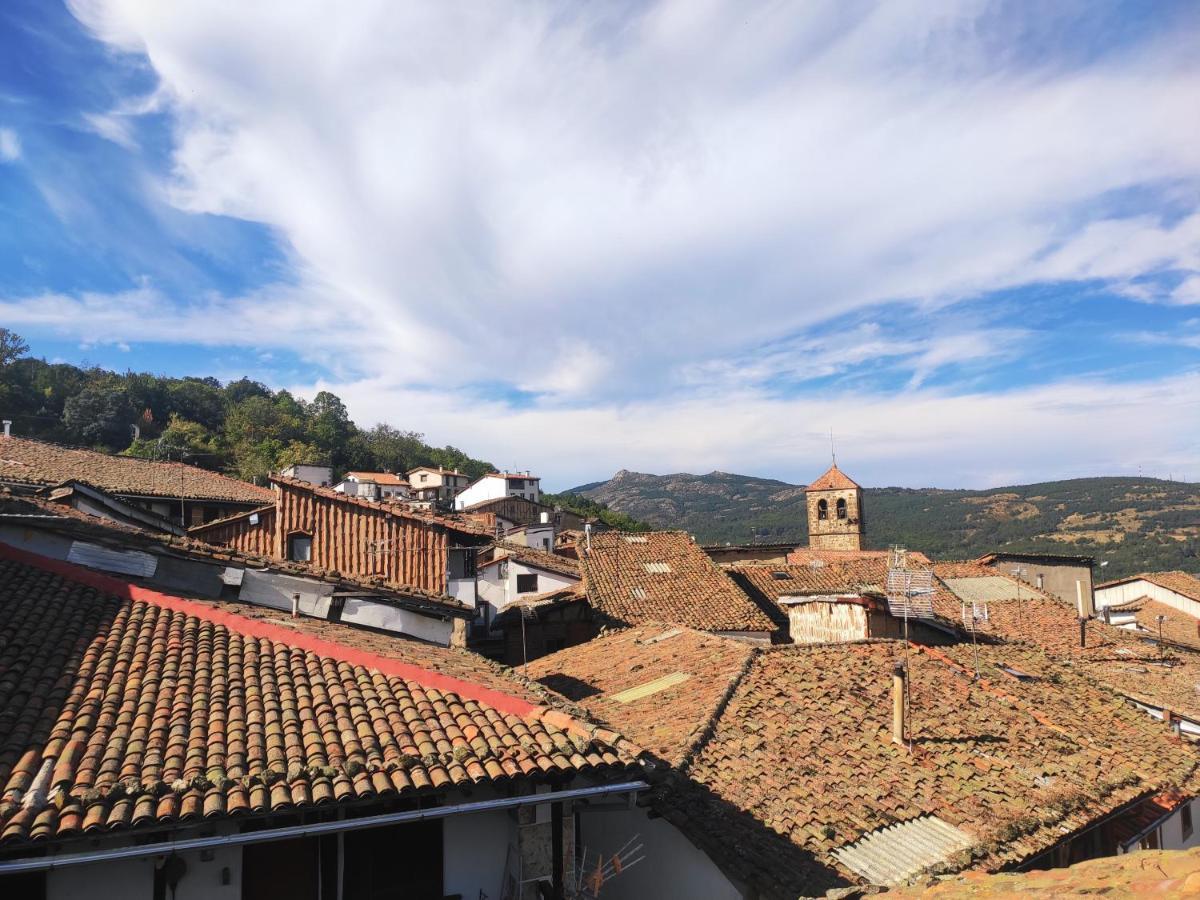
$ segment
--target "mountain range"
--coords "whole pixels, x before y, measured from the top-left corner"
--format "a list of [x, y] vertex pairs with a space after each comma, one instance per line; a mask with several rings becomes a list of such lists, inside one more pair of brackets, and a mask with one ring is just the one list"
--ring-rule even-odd
[[[1200, 485], [1142, 477], [1095, 477], [980, 490], [915, 489], [894, 487], [866, 488], [864, 496], [867, 547], [884, 548], [897, 544], [922, 551], [936, 559], [972, 558], [992, 550], [1034, 551], [1095, 556], [1098, 581], [1140, 571], [1170, 569], [1200, 571]], [[772, 479], [727, 473], [654, 475], [621, 470], [608, 480], [578, 486], [570, 491], [658, 528], [687, 530], [703, 543], [803, 543], [808, 539], [803, 486]]]

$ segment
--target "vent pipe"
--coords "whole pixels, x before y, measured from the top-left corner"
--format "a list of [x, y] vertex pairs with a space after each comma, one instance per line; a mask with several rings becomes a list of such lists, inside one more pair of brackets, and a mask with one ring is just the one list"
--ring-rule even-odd
[[292, 598], [291, 617], [294, 619], [299, 617], [299, 609], [300, 595], [298, 592], [292, 594]]
[[894, 666], [893, 677], [893, 732], [892, 739], [895, 744], [905, 745], [906, 739], [905, 692], [906, 672], [903, 661], [897, 661]]
[[5, 437], [11, 437], [11, 432], [12, 420], [5, 419], [3, 422], [3, 433]]
[[592, 527], [590, 523], [585, 523], [584, 528], [586, 551], [589, 555], [591, 551], [591, 541], [590, 543]]
[[1086, 634], [1087, 618], [1083, 616], [1079, 616], [1079, 636], [1080, 642], [1079, 646], [1082, 648], [1086, 648]]

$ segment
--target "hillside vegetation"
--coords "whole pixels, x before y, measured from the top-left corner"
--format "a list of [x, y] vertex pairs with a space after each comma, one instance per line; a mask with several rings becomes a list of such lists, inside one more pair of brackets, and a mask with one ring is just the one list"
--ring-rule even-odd
[[[1074, 479], [981, 491], [892, 488], [867, 489], [864, 496], [868, 547], [881, 549], [896, 544], [921, 550], [938, 559], [967, 558], [997, 549], [1091, 555], [1109, 564], [1096, 574], [1104, 579], [1143, 570], [1169, 569], [1200, 570], [1200, 485], [1136, 477]], [[704, 543], [806, 542], [807, 530], [803, 486], [730, 473], [650, 475], [622, 470], [610, 480], [581, 486], [573, 491], [656, 527], [686, 529]]]
[[434, 447], [425, 442], [423, 434], [382, 424], [363, 430], [351, 420], [341, 399], [326, 390], [307, 401], [246, 378], [223, 384], [215, 378], [190, 377], [176, 378], [134, 372], [116, 373], [96, 367], [84, 368], [32, 358], [23, 339], [0, 327], [0, 414], [14, 422], [13, 434], [149, 458], [180, 460], [252, 481], [299, 461], [333, 465], [336, 475], [352, 470], [403, 472], [422, 464], [458, 469], [473, 477], [495, 470], [489, 462], [473, 458], [454, 447]]

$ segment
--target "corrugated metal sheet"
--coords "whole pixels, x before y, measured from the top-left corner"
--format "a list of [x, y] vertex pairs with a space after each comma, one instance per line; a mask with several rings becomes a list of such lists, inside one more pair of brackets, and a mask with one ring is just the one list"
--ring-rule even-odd
[[857, 842], [835, 850], [834, 855], [844, 866], [874, 884], [887, 886], [900, 883], [929, 867], [945, 861], [954, 854], [971, 846], [974, 840], [966, 833], [935, 816], [923, 816], [918, 818], [879, 829], [862, 836]]
[[119, 551], [75, 540], [71, 545], [67, 559], [70, 562], [90, 568], [123, 574], [145, 577], [153, 576], [157, 568], [157, 559], [153, 555], [137, 551]]
[[657, 693], [684, 682], [691, 677], [688, 673], [676, 672], [612, 695], [610, 699], [620, 703], [628, 703]]
[[320, 618], [328, 618], [330, 598], [335, 586], [298, 578], [294, 578], [276, 573], [245, 570], [242, 585], [238, 595], [241, 601], [277, 609], [290, 611], [293, 593], [300, 594], [299, 613]]
[[[966, 602], [978, 603], [1013, 600], [1018, 599], [1018, 584], [1015, 580], [1000, 576], [982, 576], [978, 577], [948, 578], [942, 580], [957, 597]], [[1026, 587], [1021, 589], [1027, 599], [1035, 595], [1032, 589]]]

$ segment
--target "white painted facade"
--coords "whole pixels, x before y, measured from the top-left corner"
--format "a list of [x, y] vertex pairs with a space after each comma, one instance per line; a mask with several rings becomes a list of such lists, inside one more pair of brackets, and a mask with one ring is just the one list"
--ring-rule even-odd
[[[580, 581], [579, 577], [543, 569], [511, 558], [507, 558], [479, 567], [479, 599], [488, 603], [495, 612], [499, 612], [518, 599], [572, 585]], [[527, 576], [519, 581], [528, 589], [530, 581], [536, 578], [536, 587], [518, 592], [519, 576]]]
[[1147, 834], [1140, 836], [1137, 841], [1121, 849], [1122, 853], [1135, 852], [1145, 849], [1179, 850], [1200, 846], [1200, 800], [1193, 799], [1182, 805], [1171, 813], [1169, 817], [1154, 826]]
[[662, 818], [650, 819], [643, 809], [591, 809], [583, 806], [580, 815], [581, 842], [588, 859], [596, 860], [598, 853], [610, 857], [636, 835], [643, 846], [644, 859], [604, 884], [602, 895], [605, 900], [643, 900], [648, 897], [657, 900], [740, 900], [745, 895], [709, 858], [672, 825]]
[[551, 523], [541, 523], [518, 527], [508, 532], [504, 538], [508, 541], [548, 552], [553, 552], [556, 532], [555, 526]]
[[1107, 587], [1097, 588], [1095, 592], [1096, 609], [1101, 610], [1108, 606], [1119, 606], [1145, 597], [1171, 607], [1194, 617], [1200, 618], [1200, 603], [1182, 594], [1144, 579], [1139, 578]]
[[347, 473], [346, 478], [336, 484], [333, 489], [339, 493], [371, 500], [406, 499], [409, 495], [409, 485], [405, 482], [397, 483], [397, 476], [389, 476], [385, 473], [377, 473], [383, 477], [378, 479], [369, 477], [369, 473], [352, 473]]
[[298, 479], [319, 486], [331, 486], [333, 472], [332, 467], [328, 466], [305, 464], [294, 464], [283, 469], [280, 474], [286, 477]]
[[480, 478], [460, 492], [455, 498], [455, 508], [460, 510], [477, 503], [507, 497], [520, 497], [535, 502], [541, 502], [540, 478], [524, 474], [500, 473], [490, 473]]
[[420, 500], [430, 500], [448, 503], [467, 486], [470, 477], [458, 472], [432, 467], [416, 467], [408, 472], [409, 495]]

